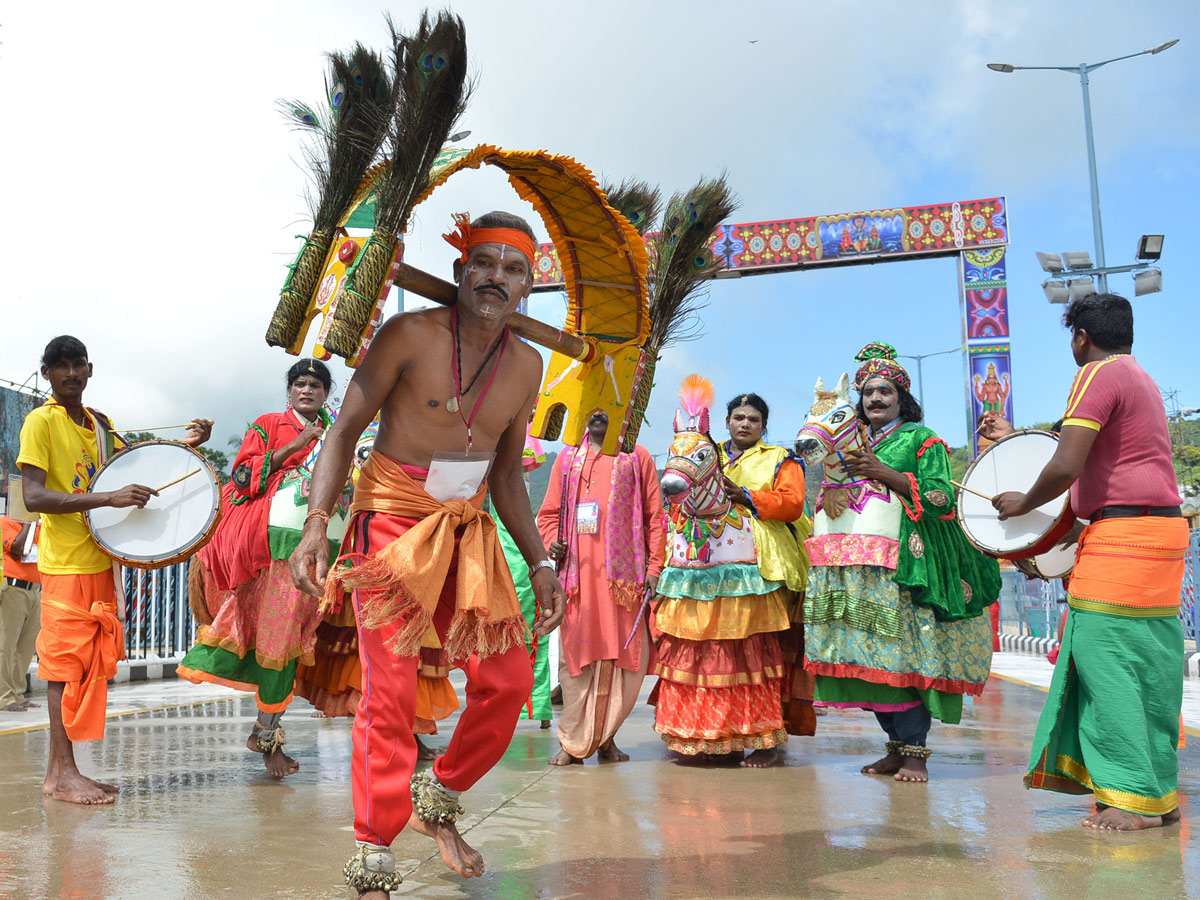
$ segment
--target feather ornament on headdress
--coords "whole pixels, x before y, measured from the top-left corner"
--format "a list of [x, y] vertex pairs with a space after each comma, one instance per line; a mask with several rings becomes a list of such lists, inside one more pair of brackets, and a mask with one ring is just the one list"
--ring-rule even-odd
[[860, 392], [867, 381], [875, 377], [882, 377], [907, 390], [911, 390], [911, 379], [904, 367], [896, 361], [897, 352], [893, 346], [883, 341], [873, 341], [860, 350], [855, 358], [864, 364], [855, 373], [854, 388]]
[[715, 390], [711, 381], [697, 374], [691, 374], [686, 377], [678, 393], [683, 407], [688, 416], [694, 419], [700, 416], [702, 412], [709, 410], [715, 400]]

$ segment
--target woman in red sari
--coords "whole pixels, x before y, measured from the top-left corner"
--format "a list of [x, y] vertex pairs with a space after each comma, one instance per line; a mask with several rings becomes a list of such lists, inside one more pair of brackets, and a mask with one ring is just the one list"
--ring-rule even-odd
[[[259, 715], [247, 742], [248, 749], [262, 754], [267, 771], [278, 778], [296, 772], [300, 765], [282, 751], [285, 736], [279, 720], [292, 699], [298, 663], [311, 664], [320, 616], [317, 599], [294, 588], [286, 561], [299, 542], [307, 501], [309, 479], [325, 430], [333, 419], [323, 407], [331, 389], [331, 374], [322, 362], [302, 358], [287, 372], [288, 406], [283, 412], [260, 415], [247, 431], [234, 463], [232, 479], [222, 493], [223, 518], [212, 540], [195, 559], [189, 579], [190, 603], [200, 625], [196, 643], [179, 666], [178, 674], [189, 681], [221, 684], [255, 692]], [[342, 535], [349, 496], [347, 491], [328, 527], [334, 548]]]

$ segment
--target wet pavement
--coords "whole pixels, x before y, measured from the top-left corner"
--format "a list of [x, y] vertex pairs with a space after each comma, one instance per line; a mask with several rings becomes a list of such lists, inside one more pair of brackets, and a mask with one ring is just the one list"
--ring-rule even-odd
[[[396, 896], [439, 898], [825, 898], [1200, 898], [1200, 849], [1188, 800], [1200, 795], [1200, 737], [1189, 713], [1190, 746], [1180, 754], [1183, 825], [1135, 834], [1099, 834], [1080, 827], [1086, 798], [1023, 790], [1021, 778], [1049, 667], [1027, 657], [999, 655], [994, 676], [983, 697], [967, 705], [961, 726], [934, 726], [930, 785], [911, 785], [858, 775], [858, 767], [880, 755], [882, 735], [869, 713], [836, 711], [820, 719], [817, 738], [792, 738], [783, 766], [761, 771], [682, 764], [669, 759], [652, 727], [651, 709], [640, 704], [617, 738], [631, 762], [550, 769], [544, 761], [558, 747], [553, 732], [523, 721], [502, 763], [463, 799], [468, 812], [459, 826], [489, 862], [487, 876], [467, 883], [443, 868], [432, 841], [405, 833], [394, 845], [406, 884]], [[40, 797], [48, 733], [28, 719], [15, 734], [8, 716], [0, 724], [0, 896], [26, 898], [319, 898], [349, 898], [339, 872], [353, 845], [348, 778], [350, 735], [347, 721], [312, 719], [301, 701], [285, 717], [289, 752], [302, 763], [300, 773], [276, 783], [243, 745], [255, 712], [251, 698], [216, 689], [169, 683], [114, 687], [106, 740], [78, 750], [84, 773], [119, 783], [123, 794], [111, 808], [81, 808]]]

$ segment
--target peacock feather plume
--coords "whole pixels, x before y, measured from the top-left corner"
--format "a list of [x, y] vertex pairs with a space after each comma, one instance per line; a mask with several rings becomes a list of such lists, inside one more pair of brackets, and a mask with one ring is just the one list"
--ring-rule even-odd
[[349, 53], [337, 52], [329, 54], [329, 70], [326, 77], [327, 103], [317, 110], [299, 101], [285, 100], [278, 105], [288, 121], [312, 137], [304, 152], [314, 183], [308, 195], [314, 231], [324, 231], [336, 226], [366, 172], [378, 156], [392, 113], [392, 83], [383, 58], [377, 53], [358, 43]]
[[661, 194], [658, 188], [646, 182], [628, 178], [618, 186], [613, 186], [607, 183], [601, 184], [601, 189], [605, 195], [610, 206], [620, 212], [642, 236], [656, 223], [661, 209]]
[[707, 293], [703, 285], [721, 268], [708, 246], [713, 230], [736, 209], [737, 203], [723, 175], [702, 180], [686, 192], [674, 194], [667, 204], [661, 230], [651, 241], [652, 272], [649, 305], [651, 328], [648, 343], [658, 350], [671, 343], [693, 339], [700, 333], [696, 314], [704, 305]]
[[413, 206], [427, 185], [430, 169], [466, 107], [472, 87], [467, 75], [467, 54], [465, 26], [461, 18], [443, 9], [433, 18], [424, 10], [415, 33], [408, 35], [398, 32], [389, 16], [394, 58], [394, 112], [387, 140], [388, 167], [377, 200], [375, 229], [397, 235], [403, 233]]

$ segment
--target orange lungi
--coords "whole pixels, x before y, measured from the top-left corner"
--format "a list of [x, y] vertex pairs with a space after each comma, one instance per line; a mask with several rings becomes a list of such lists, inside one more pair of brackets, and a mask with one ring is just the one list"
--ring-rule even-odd
[[38, 677], [44, 681], [63, 683], [62, 718], [68, 738], [74, 742], [97, 740], [104, 736], [108, 680], [115, 676], [118, 661], [124, 658], [124, 630], [117, 616], [117, 600], [113, 572], [105, 571], [92, 574], [42, 575], [41, 628], [36, 644], [38, 659]]

